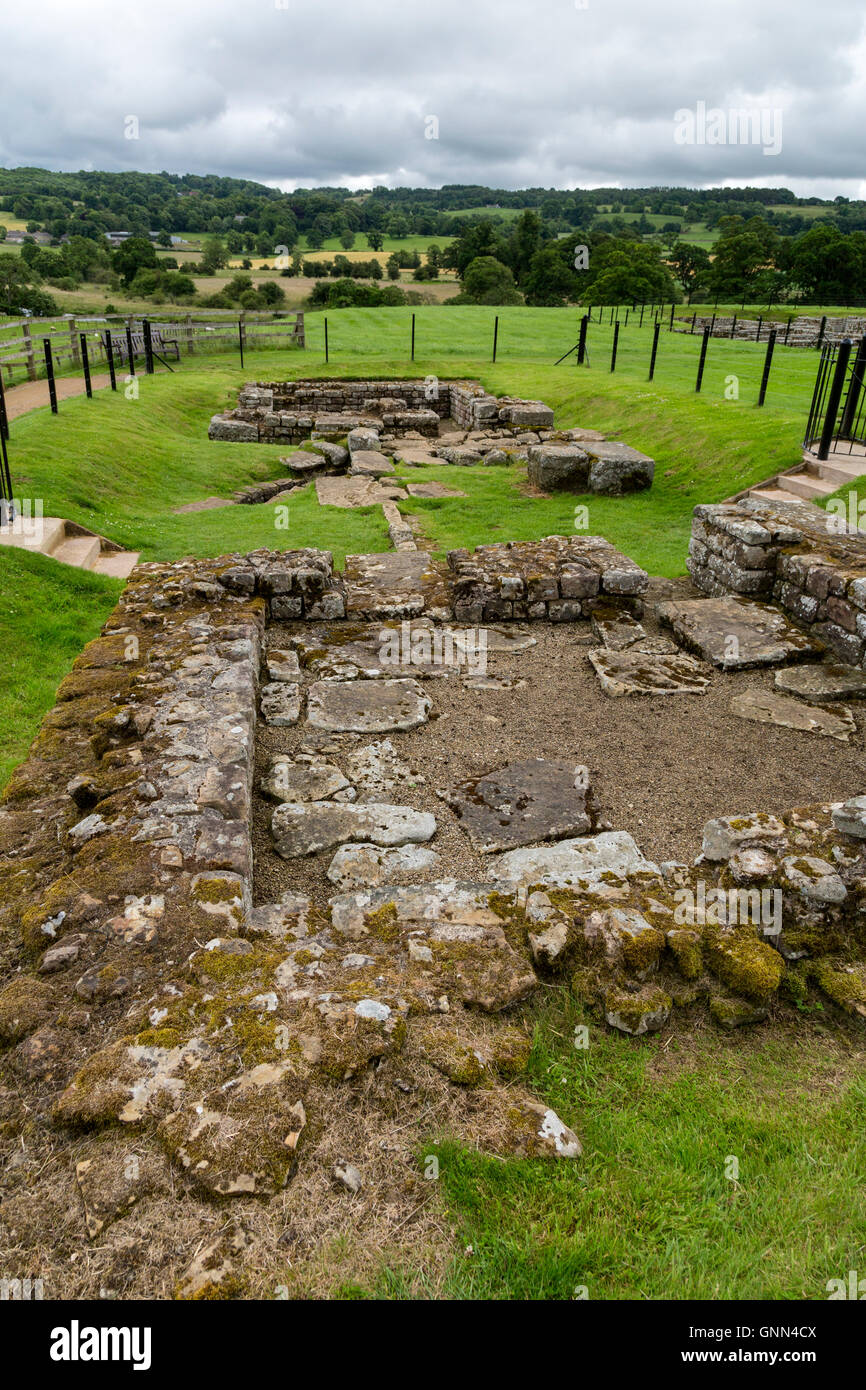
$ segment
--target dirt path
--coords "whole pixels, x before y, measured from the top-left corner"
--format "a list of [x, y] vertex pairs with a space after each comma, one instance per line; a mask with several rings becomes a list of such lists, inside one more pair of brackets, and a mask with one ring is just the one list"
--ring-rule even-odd
[[[8, 418], [12, 420], [40, 407], [47, 407], [50, 403], [47, 378], [31, 382], [27, 382], [5, 390], [5, 399]], [[58, 401], [85, 393], [84, 379], [76, 377], [56, 378], [56, 388]], [[110, 386], [110, 377], [108, 373], [98, 373], [91, 376], [92, 385], [94, 389]]]

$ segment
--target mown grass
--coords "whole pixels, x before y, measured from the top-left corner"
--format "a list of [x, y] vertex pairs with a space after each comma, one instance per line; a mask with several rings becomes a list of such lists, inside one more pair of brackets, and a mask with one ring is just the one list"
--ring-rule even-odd
[[5, 656], [0, 666], [0, 788], [24, 756], [43, 714], [54, 702], [57, 687], [86, 642], [94, 638], [114, 606], [123, 586], [120, 581], [63, 566], [42, 556], [4, 549], [0, 557], [0, 648]]
[[811, 1020], [795, 1030], [780, 1022], [734, 1036], [693, 1026], [636, 1041], [590, 1024], [588, 1049], [573, 1047], [575, 1024], [588, 1021], [566, 991], [555, 992], [538, 1020], [530, 1073], [531, 1089], [579, 1133], [585, 1149], [582, 1160], [499, 1160], [434, 1134], [417, 1159], [423, 1172], [435, 1155], [444, 1224], [453, 1230], [453, 1254], [444, 1279], [432, 1287], [428, 1273], [411, 1261], [390, 1261], [369, 1289], [342, 1286], [341, 1297], [549, 1300], [668, 1299], [825, 1299], [828, 1280], [864, 1266], [866, 1193], [861, 1180], [866, 1151], [866, 1089], [861, 1038]]

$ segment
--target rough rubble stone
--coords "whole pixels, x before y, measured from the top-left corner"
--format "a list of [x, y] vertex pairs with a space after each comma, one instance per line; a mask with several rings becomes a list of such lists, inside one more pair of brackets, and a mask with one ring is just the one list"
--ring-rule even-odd
[[506, 852], [493, 862], [492, 871], [496, 879], [515, 884], [534, 884], [567, 888], [581, 883], [590, 884], [608, 875], [624, 878], [637, 874], [660, 876], [658, 866], [645, 858], [630, 835], [625, 832], [612, 831], [585, 838], [568, 839], [552, 845]]
[[812, 704], [824, 704], [851, 699], [866, 698], [866, 670], [835, 664], [810, 664], [778, 670], [775, 674], [775, 688], [783, 693], [796, 696]]
[[342, 891], [394, 882], [401, 877], [435, 870], [439, 863], [439, 855], [431, 850], [410, 846], [400, 846], [393, 848], [381, 848], [375, 845], [362, 843], [340, 846], [326, 871], [328, 879]]

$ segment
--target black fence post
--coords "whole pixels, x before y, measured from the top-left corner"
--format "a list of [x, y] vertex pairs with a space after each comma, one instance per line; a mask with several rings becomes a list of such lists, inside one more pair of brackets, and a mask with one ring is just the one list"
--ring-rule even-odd
[[15, 514], [13, 492], [6, 440], [6, 437], [0, 429], [0, 526], [7, 524], [13, 525]]
[[627, 328], [628, 322], [629, 312], [628, 308], [626, 308], [624, 326], [626, 326]]
[[85, 332], [79, 335], [80, 341], [81, 357], [86, 394], [89, 399], [92, 399], [92, 388], [87, 341]]
[[732, 318], [732, 322], [731, 326], [730, 337], [732, 339], [734, 338], [737, 322], [737, 317], [736, 312]]
[[240, 360], [241, 369], [244, 370], [244, 351], [243, 328], [242, 320], [238, 319], [238, 336]]
[[2, 365], [0, 365], [0, 438], [9, 439], [9, 427], [5, 396], [5, 390], [2, 378]]
[[146, 317], [143, 321], [143, 332], [145, 363], [145, 370], [147, 375], [152, 375], [154, 371], [151, 323]]
[[416, 317], [414, 311], [411, 317], [411, 360], [414, 361], [415, 357], [415, 321]]
[[661, 323], [658, 319], [655, 324], [654, 329], [649, 371], [649, 381], [653, 380], [655, 368], [657, 352]]
[[639, 327], [642, 327], [643, 320], [644, 314], [645, 305], [642, 301], [641, 305], [640, 318], [639, 323]]
[[866, 373], [866, 334], [860, 340], [847, 395], [840, 423], [839, 436], [844, 439], [850, 438], [853, 425], [855, 420]]
[[786, 325], [784, 339], [784, 345], [787, 345], [791, 326], [793, 319], [789, 317]]
[[769, 379], [772, 360], [776, 341], [776, 329], [772, 329], [769, 334], [757, 406], [761, 408], [764, 404]]
[[612, 374], [615, 370], [617, 351], [620, 324], [618, 318], [614, 325], [614, 329], [610, 370]]
[[816, 346], [821, 347], [823, 343], [826, 329], [827, 315], [823, 315], [820, 326]]
[[52, 413], [57, 414], [58, 410], [56, 388], [54, 372], [53, 358], [50, 340], [46, 336], [43, 340], [46, 369], [48, 379], [50, 403]]
[[324, 333], [325, 355], [325, 360], [327, 364], [329, 360], [328, 320], [325, 315], [324, 322]]
[[714, 311], [709, 329], [710, 335], [711, 337], [714, 333], [716, 318], [716, 312]]
[[494, 322], [493, 350], [492, 355], [492, 360], [494, 364], [496, 362], [498, 341], [498, 334], [499, 316], [496, 314]]
[[759, 316], [757, 328], [755, 341], [759, 343], [762, 329], [763, 321], [763, 317]]
[[696, 394], [701, 392], [702, 380], [711, 330], [709, 326], [705, 326], [703, 332], [695, 390]]
[[673, 302], [671, 304], [669, 320], [668, 331], [671, 332], [673, 331], [674, 316], [674, 312], [675, 306]]
[[136, 376], [134, 360], [134, 352], [131, 327], [127, 323], [126, 328], [126, 338], [129, 369], [129, 375]]
[[106, 330], [105, 343], [105, 348], [111, 387], [112, 391], [117, 391], [117, 386], [112, 337], [110, 327]]
[[586, 353], [586, 343], [588, 319], [589, 315], [585, 314], [581, 318], [578, 348], [578, 355], [577, 359], [578, 365], [583, 365]]
[[690, 334], [694, 334], [696, 322], [696, 311], [693, 313], [690, 330]]
[[851, 340], [846, 338], [840, 343], [833, 377], [829, 393], [826, 413], [817, 456], [820, 461], [826, 461], [829, 455], [829, 449], [834, 433], [839, 406], [843, 391], [852, 345]]

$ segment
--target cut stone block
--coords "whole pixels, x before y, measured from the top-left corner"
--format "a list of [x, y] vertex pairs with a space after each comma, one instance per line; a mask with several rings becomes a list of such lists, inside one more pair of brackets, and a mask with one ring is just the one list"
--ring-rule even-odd
[[386, 474], [391, 474], [395, 472], [393, 462], [382, 453], [374, 450], [358, 450], [351, 453], [350, 470], [351, 475], [377, 478]]
[[656, 607], [660, 623], [671, 628], [679, 642], [722, 669], [735, 670], [804, 660], [819, 654], [819, 649], [778, 609], [740, 597], [729, 597], [663, 602]]
[[842, 833], [866, 841], [866, 795], [851, 798], [839, 806], [834, 807], [831, 814], [834, 826]]
[[596, 818], [590, 787], [589, 770], [584, 766], [533, 758], [461, 784], [446, 797], [475, 848], [486, 854], [556, 837], [585, 834], [596, 828]]
[[285, 464], [292, 471], [304, 474], [317, 472], [330, 466], [330, 460], [324, 455], [318, 452], [299, 451], [281, 458], [280, 462]]
[[277, 853], [286, 859], [305, 856], [349, 842], [368, 842], [383, 847], [427, 842], [436, 832], [436, 820], [432, 814], [405, 807], [380, 803], [346, 804], [331, 802], [310, 802], [306, 803], [283, 803], [272, 814], [271, 827]]
[[586, 443], [589, 460], [588, 491], [608, 495], [620, 495], [651, 487], [654, 474], [654, 460], [622, 442], [606, 441], [598, 443]]
[[346, 592], [346, 615], [350, 618], [370, 619], [409, 618], [426, 614], [435, 618], [450, 618], [450, 594], [429, 556], [421, 551], [393, 551], [379, 554], [347, 555], [344, 577]]
[[375, 733], [410, 729], [426, 722], [432, 702], [418, 682], [412, 679], [338, 682], [326, 681], [315, 683], [308, 692], [307, 718], [312, 726], [334, 732], [351, 731], [362, 733]]
[[795, 730], [809, 731], [841, 741], [848, 742], [851, 734], [856, 733], [856, 724], [850, 709], [841, 705], [810, 706], [795, 698], [761, 690], [749, 690], [734, 697], [731, 703], [731, 711], [740, 717], [759, 722], [773, 724]]
[[319, 476], [316, 480], [316, 495], [320, 505], [350, 508], [380, 505], [385, 501], [395, 499], [400, 500], [406, 495], [403, 489], [391, 486], [383, 486], [376, 478], [367, 476], [350, 476]]
[[410, 496], [420, 498], [445, 498], [466, 497], [465, 492], [436, 481], [421, 483], [410, 483], [406, 484], [406, 490]]
[[603, 690], [608, 696], [647, 695], [705, 694], [709, 684], [709, 677], [695, 658], [683, 653], [654, 655], [631, 647], [623, 651], [598, 648], [588, 651], [589, 659], [595, 670]]

